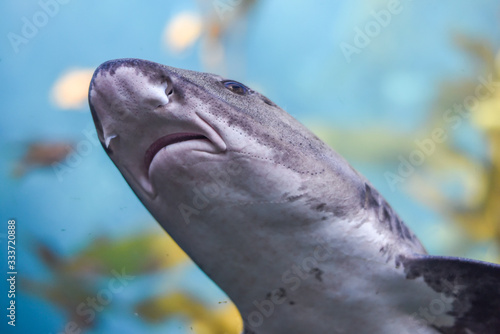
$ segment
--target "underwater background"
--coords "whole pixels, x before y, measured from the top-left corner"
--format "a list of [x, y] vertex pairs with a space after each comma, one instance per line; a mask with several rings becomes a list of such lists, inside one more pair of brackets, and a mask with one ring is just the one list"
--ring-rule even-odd
[[[127, 57], [141, 58], [176, 67], [216, 73], [244, 83], [261, 92], [292, 114], [338, 151], [383, 194], [431, 254], [460, 256], [500, 263], [500, 3], [496, 0], [360, 0], [314, 1], [254, 0], [116, 1], [32, 0], [0, 2], [0, 104], [0, 260], [3, 279], [0, 284], [0, 333], [161, 333], [238, 334], [242, 321], [228, 298], [197, 268], [156, 223], [131, 190], [98, 143], [87, 102], [88, 85], [94, 69], [105, 60]], [[15, 220], [16, 242], [15, 327], [8, 325], [9, 304], [8, 261], [9, 220]]]

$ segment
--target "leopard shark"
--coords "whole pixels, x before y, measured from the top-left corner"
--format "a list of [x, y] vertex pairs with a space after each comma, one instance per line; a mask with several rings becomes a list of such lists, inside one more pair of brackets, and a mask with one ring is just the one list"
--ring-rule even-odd
[[205, 273], [224, 291], [237, 307], [242, 317], [246, 334], [322, 333], [419, 334], [442, 333], [478, 334], [500, 333], [500, 265], [468, 259], [428, 255], [420, 242], [368, 180], [351, 167], [348, 162], [289, 114], [263, 95], [239, 82], [216, 75], [175, 68], [140, 59], [116, 59], [104, 63], [95, 70], [89, 89], [89, 105], [98, 136], [104, 149], [142, 203], [164, 229]]

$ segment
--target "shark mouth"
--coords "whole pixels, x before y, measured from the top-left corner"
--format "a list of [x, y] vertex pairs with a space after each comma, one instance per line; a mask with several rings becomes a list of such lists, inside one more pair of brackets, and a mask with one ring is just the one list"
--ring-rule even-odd
[[198, 134], [192, 133], [174, 133], [176, 134], [171, 134], [160, 138], [151, 144], [147, 150], [145, 154], [144, 161], [146, 170], [149, 170], [152, 161], [155, 156], [159, 151], [168, 146], [174, 144], [186, 141], [193, 140], [210, 140], [206, 136]]

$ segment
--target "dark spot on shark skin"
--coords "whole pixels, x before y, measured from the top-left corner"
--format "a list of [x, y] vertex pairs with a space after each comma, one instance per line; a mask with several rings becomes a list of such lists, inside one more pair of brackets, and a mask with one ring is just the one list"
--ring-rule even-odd
[[322, 210], [323, 212], [326, 205], [326, 203], [322, 203], [318, 205], [317, 205], [315, 209], [318, 211], [322, 212]]
[[402, 263], [400, 257], [401, 259], [401, 256], [397, 256], [395, 260], [395, 268], [398, 269], [400, 268]]
[[280, 289], [279, 287], [279, 289], [275, 291], [274, 295], [278, 298], [282, 298], [286, 297], [286, 291], [285, 289], [281, 287]]
[[286, 198], [289, 202], [294, 202], [298, 200], [304, 196], [302, 195], [296, 195], [294, 196], [290, 196]]
[[281, 287], [277, 289], [276, 289], [271, 292], [268, 292], [266, 295], [265, 299], [270, 300], [273, 296], [277, 298], [282, 298], [286, 297], [286, 292], [285, 288]]
[[[335, 208], [324, 203], [317, 204], [318, 202], [314, 200], [309, 200], [305, 203], [309, 205], [310, 209], [321, 213], [331, 213], [335, 215], [336, 215], [337, 210]], [[327, 216], [322, 216], [322, 220], [326, 220]], [[339, 212], [337, 213], [342, 213], [340, 212]]]
[[398, 235], [403, 238], [404, 238], [404, 235], [402, 229], [402, 223], [399, 218], [395, 217], [397, 218], [394, 219]]
[[454, 324], [450, 327], [433, 325], [440, 333], [448, 334], [467, 333], [496, 334], [500, 326], [500, 284], [500, 270], [496, 266], [473, 260], [442, 257], [434, 257], [422, 256], [414, 258], [408, 258], [401, 256], [396, 260], [403, 265], [407, 280], [422, 277], [427, 285], [435, 291], [451, 299], [452, 310], [446, 314], [454, 317]]
[[375, 191], [367, 184], [365, 184], [365, 189], [363, 193], [362, 194], [364, 197], [364, 203], [363, 208], [367, 209], [374, 208], [379, 208], [380, 204], [375, 197], [373, 193]]
[[352, 209], [349, 205], [345, 205], [339, 204], [339, 205], [332, 207], [330, 207], [326, 206], [324, 211], [327, 212], [331, 212], [335, 217], [339, 217], [340, 218], [348, 216]]
[[394, 259], [394, 251], [395, 251], [394, 247], [390, 244], [386, 244], [379, 249], [379, 253], [386, 257], [386, 261], [384, 262], [388, 263], [392, 260]]
[[318, 280], [319, 282], [323, 282], [322, 276], [324, 272], [321, 269], [317, 268], [312, 268], [309, 273], [314, 275], [317, 281]]
[[392, 224], [391, 225], [391, 220], [392, 216], [387, 206], [382, 206], [381, 209], [381, 216], [379, 219], [381, 218], [381, 221], [386, 221], [390, 223], [388, 225], [392, 233], [393, 229]]

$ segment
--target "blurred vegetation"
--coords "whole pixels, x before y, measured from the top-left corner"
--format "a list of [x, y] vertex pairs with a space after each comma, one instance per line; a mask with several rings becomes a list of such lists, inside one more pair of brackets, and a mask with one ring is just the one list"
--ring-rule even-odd
[[228, 301], [218, 303], [226, 305], [224, 307], [212, 309], [209, 308], [194, 297], [181, 293], [175, 292], [169, 295], [151, 298], [136, 306], [136, 312], [141, 315], [144, 320], [155, 323], [164, 321], [170, 317], [175, 316], [188, 319], [190, 323], [189, 328], [193, 333], [202, 334], [240, 334], [243, 330], [240, 315], [235, 305]]
[[[36, 250], [37, 255], [50, 271], [50, 280], [38, 281], [24, 278], [21, 282], [24, 291], [47, 300], [63, 310], [67, 316], [67, 322], [73, 322], [84, 332], [98, 327], [103, 314], [117, 308], [119, 302], [113, 302], [117, 296], [111, 296], [111, 302], [99, 303], [99, 294], [105, 295], [102, 291], [109, 288], [111, 279], [119, 273], [128, 275], [132, 278], [125, 288], [129, 291], [142, 290], [142, 286], [134, 278], [143, 278], [160, 273], [181, 273], [183, 266], [192, 265], [188, 257], [166, 233], [138, 235], [119, 240], [112, 240], [104, 238], [98, 239], [71, 257], [65, 258], [59, 256], [45, 244], [39, 243]], [[220, 301], [215, 305], [209, 305], [205, 302], [180, 289], [175, 285], [168, 287], [166, 292], [153, 297], [144, 296], [144, 294], [125, 300], [127, 304], [126, 317], [138, 319], [146, 323], [154, 324], [174, 318], [183, 320], [190, 333], [203, 334], [239, 334], [242, 329], [242, 320], [235, 306], [229, 301]], [[97, 312], [88, 312], [92, 307], [88, 299], [93, 299], [97, 306], [93, 307]], [[122, 289], [118, 286], [120, 296], [123, 304]], [[66, 325], [61, 324], [61, 331]], [[91, 318], [90, 313], [95, 313]]]
[[[468, 253], [491, 262], [500, 262], [500, 79], [500, 52], [496, 51], [489, 43], [457, 34], [455, 43], [478, 65], [474, 74], [462, 79], [443, 82], [435, 105], [430, 115], [426, 129], [443, 128], [448, 135], [448, 139], [438, 146], [435, 154], [431, 155], [412, 180], [410, 190], [422, 202], [444, 214], [450, 221], [458, 223], [464, 230], [465, 234], [458, 243], [462, 253]], [[468, 128], [474, 129], [487, 148], [485, 154], [469, 149], [462, 143], [469, 138], [461, 138]], [[474, 250], [479, 243], [481, 250]]]
[[72, 143], [62, 142], [33, 142], [22, 146], [28, 146], [25, 153], [21, 160], [16, 163], [11, 173], [12, 177], [18, 178], [23, 176], [31, 170], [39, 168], [47, 168], [66, 159], [66, 157], [74, 151]]

